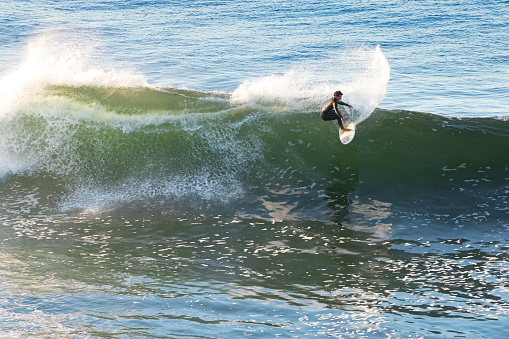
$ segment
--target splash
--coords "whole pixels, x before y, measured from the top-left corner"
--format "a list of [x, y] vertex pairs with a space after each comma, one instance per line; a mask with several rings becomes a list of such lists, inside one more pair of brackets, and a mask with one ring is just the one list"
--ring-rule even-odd
[[368, 118], [385, 96], [390, 74], [390, 67], [380, 47], [378, 46], [372, 49], [366, 47], [358, 48], [349, 48], [326, 59], [297, 65], [284, 74], [276, 74], [244, 82], [231, 94], [231, 103], [238, 104], [251, 102], [262, 103], [277, 103], [285, 105], [291, 108], [309, 111], [318, 111], [326, 100], [337, 90], [341, 90], [345, 95], [343, 99], [354, 106], [354, 120], [358, 123]]
[[[144, 77], [132, 70], [126, 69], [105, 69], [94, 66], [93, 61], [94, 57], [100, 50], [100, 45], [90, 37], [84, 36], [75, 32], [49, 31], [38, 35], [28, 41], [24, 55], [20, 64], [16, 67], [0, 76], [0, 176], [25, 169], [36, 160], [31, 160], [26, 155], [21, 157], [15, 156], [20, 146], [15, 145], [25, 143], [16, 141], [22, 133], [9, 122], [20, 118], [20, 115], [27, 114], [37, 115], [42, 103], [47, 103], [51, 98], [42, 98], [41, 93], [49, 86], [57, 85], [78, 86], [147, 87], [148, 85]], [[69, 107], [60, 108], [52, 111], [48, 115], [62, 115], [58, 117], [65, 122], [69, 119], [65, 113], [76, 111]], [[93, 110], [92, 106], [87, 110]]]
[[92, 65], [92, 59], [99, 50], [98, 44], [89, 38], [67, 32], [56, 31], [41, 34], [33, 38], [28, 42], [24, 57], [20, 65], [0, 78], [0, 95], [2, 99], [2, 104], [0, 108], [0, 117], [14, 114], [21, 103], [27, 102], [31, 96], [40, 92], [48, 85], [57, 85], [80, 86], [85, 85], [94, 86], [128, 87], [149, 86], [144, 77], [132, 70], [126, 69], [103, 69]]

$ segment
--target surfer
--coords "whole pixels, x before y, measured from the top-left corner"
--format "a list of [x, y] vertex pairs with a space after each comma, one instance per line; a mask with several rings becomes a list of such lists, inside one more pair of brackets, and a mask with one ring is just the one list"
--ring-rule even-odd
[[334, 92], [334, 97], [330, 99], [330, 101], [325, 104], [320, 114], [321, 118], [326, 121], [333, 120], [337, 120], [340, 128], [344, 132], [349, 130], [344, 128], [343, 124], [344, 122], [343, 117], [342, 117], [338, 108], [338, 105], [348, 106], [351, 110], [353, 108], [351, 105], [341, 101], [343, 94], [341, 91]]

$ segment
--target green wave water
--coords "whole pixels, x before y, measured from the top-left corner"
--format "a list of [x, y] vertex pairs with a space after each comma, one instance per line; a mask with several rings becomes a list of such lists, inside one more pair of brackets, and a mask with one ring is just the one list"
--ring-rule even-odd
[[[347, 195], [367, 184], [371, 191], [391, 192], [392, 199], [405, 200], [408, 196], [435, 191], [450, 198], [467, 191], [474, 194], [473, 186], [488, 186], [498, 192], [507, 188], [508, 121], [486, 118], [467, 119], [442, 117], [419, 112], [376, 110], [369, 118], [359, 123], [353, 144], [345, 146], [339, 144], [336, 123], [321, 121], [318, 112], [301, 107], [297, 109], [280, 102], [260, 102], [232, 103], [229, 95], [170, 89], [51, 86], [19, 107], [17, 114], [5, 118], [1, 128], [4, 181], [12, 175], [28, 179], [45, 177], [55, 181], [55, 209], [67, 211], [105, 211], [114, 209], [179, 206], [185, 210], [200, 210], [207, 206], [225, 206], [248, 209], [247, 214], [259, 209], [263, 199], [283, 201], [290, 206], [281, 218], [300, 218], [323, 219], [327, 211], [322, 201], [328, 199], [328, 190], [336, 185], [345, 197], [343, 207], [349, 207]], [[499, 204], [506, 204], [508, 199], [502, 199]], [[356, 118], [357, 111], [349, 112]]]

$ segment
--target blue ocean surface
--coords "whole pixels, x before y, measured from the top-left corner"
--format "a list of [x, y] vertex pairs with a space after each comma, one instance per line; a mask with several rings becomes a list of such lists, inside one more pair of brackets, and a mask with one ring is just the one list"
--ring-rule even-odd
[[[501, 338], [509, 333], [509, 45], [509, 1], [233, 1], [5, 1], [0, 6], [0, 338]], [[320, 119], [320, 109], [337, 89], [354, 109], [342, 108], [357, 124], [355, 139], [348, 145], [340, 144], [337, 123]]]

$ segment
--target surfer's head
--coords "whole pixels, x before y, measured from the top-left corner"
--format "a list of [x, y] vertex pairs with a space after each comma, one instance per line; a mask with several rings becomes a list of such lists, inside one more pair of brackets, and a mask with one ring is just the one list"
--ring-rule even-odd
[[338, 90], [339, 91], [334, 92], [334, 97], [339, 98], [344, 94], [342, 92]]

